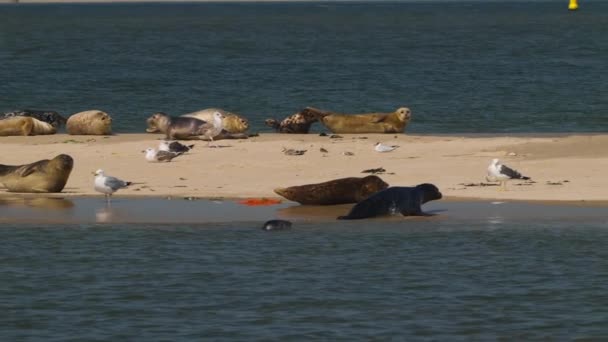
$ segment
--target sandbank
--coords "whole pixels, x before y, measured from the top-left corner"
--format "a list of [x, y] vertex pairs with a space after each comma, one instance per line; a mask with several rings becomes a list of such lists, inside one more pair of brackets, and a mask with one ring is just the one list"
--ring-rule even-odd
[[[137, 183], [116, 193], [115, 197], [214, 198], [245, 198], [254, 197], [281, 198], [273, 192], [273, 188], [321, 182], [337, 178], [365, 176], [364, 170], [382, 168], [387, 171], [378, 175], [392, 186], [410, 186], [426, 182], [435, 183], [447, 199], [463, 199], [590, 202], [603, 203], [608, 200], [608, 178], [604, 175], [608, 166], [608, 134], [592, 134], [521, 136], [487, 136], [483, 135], [443, 136], [399, 134], [341, 134], [342, 138], [332, 138], [315, 134], [289, 134], [263, 133], [259, 136], [241, 140], [222, 140], [217, 142], [218, 148], [207, 147], [207, 142], [193, 141], [195, 148], [189, 153], [179, 157], [168, 163], [151, 163], [145, 160], [142, 151], [148, 147], [156, 147], [162, 135], [139, 133], [108, 136], [73, 136], [65, 134], [22, 137], [0, 137], [2, 152], [0, 164], [16, 165], [51, 158], [60, 153], [67, 153], [75, 159], [75, 165], [64, 191], [56, 196], [64, 197], [103, 196], [93, 190], [93, 171], [104, 168], [105, 173]], [[478, 186], [485, 181], [486, 169], [492, 158], [499, 158], [506, 164], [532, 178], [533, 182], [511, 181], [507, 191], [498, 191], [498, 186]], [[373, 146], [377, 141], [401, 146], [389, 154], [375, 152]], [[305, 154], [298, 156], [284, 155], [282, 148], [306, 150]], [[0, 196], [16, 196], [1, 189]], [[329, 152], [320, 152], [321, 147]]]

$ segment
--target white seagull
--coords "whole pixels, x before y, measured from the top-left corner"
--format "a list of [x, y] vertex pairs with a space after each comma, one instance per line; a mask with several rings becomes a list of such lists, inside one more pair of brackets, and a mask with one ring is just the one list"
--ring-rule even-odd
[[169, 162], [174, 158], [182, 154], [182, 153], [171, 152], [165, 151], [157, 151], [156, 149], [152, 148], [148, 148], [143, 152], [147, 153], [145, 155], [146, 160], [147, 160], [151, 162]]
[[374, 148], [376, 152], [390, 152], [394, 150], [400, 146], [396, 145], [386, 145], [379, 142], [377, 143], [376, 144]]
[[508, 180], [515, 179], [529, 180], [530, 178], [522, 175], [521, 173], [504, 165], [499, 162], [499, 159], [493, 159], [491, 163], [487, 169], [487, 175], [486, 179], [489, 181], [493, 180], [500, 182], [502, 186], [502, 190], [506, 190], [506, 183]]
[[[203, 133], [202, 135], [206, 138], [212, 143], [213, 142], [213, 138], [220, 134], [222, 132], [223, 128], [223, 119], [226, 117], [221, 113], [217, 111], [213, 113], [213, 121], [209, 126]], [[214, 144], [213, 147], [217, 147]], [[209, 143], [208, 146], [210, 146]]]
[[94, 189], [99, 192], [104, 193], [109, 204], [111, 195], [118, 190], [122, 188], [125, 188], [132, 184], [132, 182], [124, 181], [114, 177], [106, 176], [103, 170], [99, 169], [94, 173], [95, 177], [94, 184]]
[[182, 144], [177, 141], [171, 141], [173, 142], [165, 141], [160, 141], [158, 150], [161, 151], [171, 152], [178, 153], [184, 153], [189, 151], [195, 146], [194, 144], [190, 145], [186, 145]]

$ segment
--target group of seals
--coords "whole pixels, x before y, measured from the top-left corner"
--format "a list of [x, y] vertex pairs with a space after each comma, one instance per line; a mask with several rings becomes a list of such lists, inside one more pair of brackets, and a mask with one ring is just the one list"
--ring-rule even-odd
[[68, 179], [73, 167], [73, 158], [65, 154], [61, 154], [50, 160], [46, 159], [23, 165], [4, 165], [0, 164], [0, 182], [6, 187], [9, 192], [40, 193], [57, 192], [62, 191]]
[[359, 202], [373, 194], [388, 187], [388, 184], [379, 177], [374, 175], [362, 177], [363, 178], [355, 177], [342, 178], [315, 184], [309, 184], [284, 188], [278, 188], [274, 189], [275, 193], [286, 198], [286, 199], [306, 205], [330, 205], [350, 203], [355, 203]]
[[[248, 121], [235, 114], [229, 113], [227, 117], [218, 110], [211, 113], [211, 118], [207, 120], [202, 120], [208, 116], [208, 110], [203, 110], [197, 112], [175, 117], [162, 112], [155, 113], [146, 120], [148, 127], [146, 131], [150, 133], [162, 133], [166, 134], [166, 138], [171, 140], [178, 139], [188, 139], [204, 135], [209, 129], [209, 124], [213, 122], [213, 113], [220, 113], [222, 129], [219, 134], [211, 138], [212, 140], [227, 139], [241, 139], [249, 137], [244, 133], [248, 128]], [[228, 124], [228, 127], [223, 126]]]
[[25, 136], [42, 135], [55, 134], [58, 128], [49, 123], [41, 121], [35, 118], [27, 116], [16, 116], [0, 120], [0, 136]]
[[15, 117], [30, 117], [38, 120], [44, 122], [51, 124], [53, 127], [57, 128], [65, 124], [67, 120], [56, 111], [44, 110], [35, 110], [26, 109], [22, 110], [18, 110], [10, 112], [7, 112], [0, 114], [0, 120]]
[[89, 110], [71, 115], [67, 120], [57, 112], [53, 111], [27, 110], [17, 110], [19, 111], [7, 112], [0, 115], [0, 136], [29, 135], [38, 135], [55, 134], [60, 127], [65, 124], [68, 134], [73, 135], [108, 135], [112, 134], [111, 124], [112, 120], [108, 114], [102, 111], [96, 110]]
[[305, 205], [331, 205], [351, 203], [356, 203], [347, 215], [338, 217], [338, 219], [358, 219], [400, 213], [405, 216], [424, 215], [420, 206], [428, 201], [442, 199], [442, 194], [435, 185], [428, 183], [421, 184], [414, 187], [389, 187], [387, 183], [374, 174], [363, 178], [354, 177], [342, 178], [320, 183], [295, 186], [284, 188], [276, 188], [274, 192], [290, 200]]
[[266, 119], [265, 124], [280, 133], [308, 133], [312, 124], [318, 121], [320, 122], [333, 133], [402, 133], [411, 119], [411, 110], [405, 107], [401, 107], [391, 113], [342, 114], [328, 111], [324, 111], [313, 107], [306, 107], [305, 109], [286, 118], [281, 121], [274, 119]]

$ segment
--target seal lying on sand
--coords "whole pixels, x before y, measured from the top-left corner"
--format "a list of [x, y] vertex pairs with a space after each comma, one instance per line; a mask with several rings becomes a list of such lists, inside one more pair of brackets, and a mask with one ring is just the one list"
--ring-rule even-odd
[[0, 120], [7, 118], [20, 116], [31, 117], [44, 122], [51, 124], [53, 127], [58, 128], [66, 123], [67, 120], [56, 111], [34, 110], [24, 109], [26, 110], [19, 110], [10, 112], [6, 112], [0, 115]]
[[[208, 126], [211, 121], [205, 121], [195, 118], [182, 116], [174, 117], [162, 112], [157, 112], [146, 120], [148, 127], [145, 131], [150, 132], [157, 132], [166, 134], [166, 138], [170, 140], [179, 139], [189, 139], [203, 135], [207, 130]], [[222, 130], [220, 134], [213, 137], [213, 140], [228, 139], [244, 139], [248, 138], [248, 135], [244, 133], [229, 133], [224, 130]]]
[[414, 187], [391, 187], [376, 193], [355, 205], [346, 216], [341, 216], [337, 219], [359, 219], [400, 213], [405, 216], [422, 216], [427, 215], [421, 211], [421, 205], [432, 200], [437, 200], [443, 198], [436, 185], [425, 183]]
[[404, 132], [405, 128], [411, 119], [411, 113], [410, 109], [403, 107], [398, 109], [392, 113], [376, 113], [354, 114], [343, 114], [335, 113], [319, 110], [314, 108], [308, 107], [309, 111], [315, 113], [319, 121], [334, 133], [400, 133]]
[[303, 134], [308, 133], [312, 124], [318, 121], [318, 117], [316, 112], [309, 109], [310, 108], [306, 108], [301, 111], [297, 113], [291, 115], [284, 119], [280, 122], [275, 119], [265, 119], [265, 125], [270, 127], [274, 129], [280, 133], [296, 133]]
[[105, 112], [98, 110], [88, 110], [71, 115], [67, 120], [66, 127], [68, 134], [73, 135], [112, 135], [112, 130], [111, 126], [112, 122], [111, 117]]
[[57, 128], [50, 124], [31, 117], [23, 116], [17, 116], [0, 120], [0, 136], [23, 136], [56, 134]]
[[306, 205], [329, 205], [351, 203], [355, 203], [363, 200], [373, 194], [388, 187], [387, 183], [377, 176], [372, 175], [361, 178], [357, 177], [342, 178], [315, 184], [311, 184], [274, 189], [274, 192], [287, 199], [293, 201]]
[[61, 192], [64, 187], [73, 168], [73, 158], [65, 154], [61, 154], [50, 160], [46, 159], [27, 164], [14, 166], [8, 165], [0, 165], [0, 182], [11, 192], [38, 193]]
[[222, 120], [222, 126], [225, 131], [232, 134], [237, 133], [243, 133], [248, 130], [249, 124], [247, 119], [236, 114], [217, 108], [209, 108], [194, 112], [181, 115], [181, 116], [186, 117], [192, 117], [201, 120], [209, 122], [213, 122], [213, 113], [220, 112], [224, 117]]

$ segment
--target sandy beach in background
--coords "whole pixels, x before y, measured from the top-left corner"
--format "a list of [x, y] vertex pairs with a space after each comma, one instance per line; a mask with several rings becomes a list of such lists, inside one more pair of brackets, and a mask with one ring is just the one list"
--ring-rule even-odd
[[[313, 134], [303, 135], [264, 133], [251, 139], [218, 141], [219, 148], [209, 148], [204, 141], [192, 141], [196, 146], [191, 152], [175, 159], [169, 163], [151, 163], [145, 160], [142, 151], [148, 147], [156, 147], [163, 136], [155, 134], [119, 134], [112, 136], [72, 136], [65, 134], [23, 137], [1, 137], [2, 151], [1, 164], [18, 165], [51, 158], [63, 152], [74, 157], [75, 165], [62, 196], [102, 196], [93, 189], [93, 171], [102, 168], [107, 174], [137, 183], [126, 189], [121, 190], [114, 196], [155, 196], [159, 197], [236, 198], [262, 197], [280, 198], [273, 192], [273, 188], [314, 183], [345, 177], [363, 177], [367, 169], [384, 168], [386, 172], [378, 175], [392, 186], [410, 186], [426, 182], [435, 183], [447, 199], [495, 199], [561, 201], [608, 201], [608, 177], [604, 174], [608, 168], [608, 135], [530, 136], [489, 137], [481, 136], [453, 136], [342, 134], [343, 138], [333, 139]], [[498, 191], [498, 186], [475, 186], [485, 181], [486, 169], [492, 158], [499, 158], [507, 165], [532, 178], [533, 183], [515, 180], [509, 182], [508, 191]], [[377, 141], [401, 146], [389, 154], [375, 152], [373, 146]], [[283, 147], [308, 151], [303, 156], [290, 156], [282, 152]], [[15, 196], [2, 189], [0, 196]], [[320, 152], [320, 148], [327, 149], [327, 153]]]

